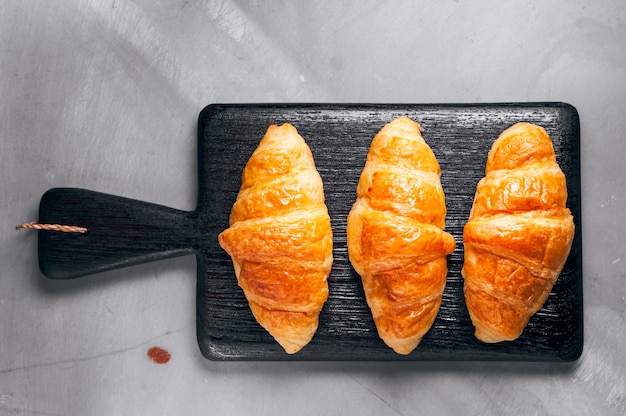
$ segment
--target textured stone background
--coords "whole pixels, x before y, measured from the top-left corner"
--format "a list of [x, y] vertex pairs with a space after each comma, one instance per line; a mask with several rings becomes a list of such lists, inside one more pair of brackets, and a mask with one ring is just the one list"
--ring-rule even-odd
[[[351, 414], [394, 415], [435, 414], [622, 415], [626, 413], [626, 251], [625, 190], [626, 120], [626, 8], [622, 1], [358, 1], [191, 1], [167, 0], [38, 2], [1, 0], [0, 10], [0, 414], [34, 415], [145, 414]], [[16, 224], [36, 219], [39, 199], [49, 187], [74, 186], [191, 210], [196, 202], [196, 124], [199, 111], [209, 103], [288, 102], [461, 103], [508, 101], [565, 101], [579, 109], [581, 125], [585, 348], [582, 357], [572, 364], [505, 363], [213, 363], [200, 356], [195, 335], [195, 258], [184, 257], [69, 281], [47, 281], [37, 270], [36, 233], [13, 231]], [[170, 362], [156, 366], [145, 354], [155, 344], [171, 352]]]

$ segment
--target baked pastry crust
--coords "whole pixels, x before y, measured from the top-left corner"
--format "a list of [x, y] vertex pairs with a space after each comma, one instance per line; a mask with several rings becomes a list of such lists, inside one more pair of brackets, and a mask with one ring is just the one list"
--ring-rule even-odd
[[445, 198], [440, 181], [440, 167], [432, 151], [421, 136], [420, 125], [407, 117], [400, 117], [385, 126], [373, 139], [357, 189], [357, 199], [348, 216], [347, 231], [348, 252], [351, 263], [361, 277], [367, 302], [371, 310], [378, 333], [382, 340], [398, 354], [408, 354], [414, 350], [435, 320], [441, 301], [447, 274], [446, 256], [455, 249], [455, 241], [451, 235], [443, 231], [446, 213]]
[[470, 218], [464, 229], [463, 240], [465, 252], [463, 269], [465, 301], [478, 339], [487, 343], [515, 340], [521, 335], [529, 320], [543, 305], [563, 268], [571, 249], [575, 228], [572, 215], [566, 207], [567, 195], [566, 179], [557, 162], [551, 139], [542, 127], [528, 123], [518, 123], [505, 130], [493, 144], [488, 156], [485, 177], [478, 183]]
[[296, 353], [310, 342], [318, 326], [318, 316], [328, 296], [327, 280], [332, 266], [332, 234], [330, 220], [324, 200], [323, 183], [315, 166], [311, 150], [294, 127], [288, 124], [270, 126], [243, 171], [241, 187], [229, 219], [230, 227], [218, 236], [219, 244], [231, 257], [239, 285], [243, 290], [255, 319], [264, 327], [289, 354]]

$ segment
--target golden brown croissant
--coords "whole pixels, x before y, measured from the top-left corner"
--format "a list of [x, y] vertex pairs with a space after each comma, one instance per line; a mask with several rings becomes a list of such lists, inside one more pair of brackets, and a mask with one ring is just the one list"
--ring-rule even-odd
[[328, 296], [327, 280], [332, 264], [332, 235], [330, 220], [324, 200], [322, 179], [316, 169], [311, 151], [292, 124], [271, 125], [243, 171], [241, 188], [230, 215], [230, 227], [219, 235], [219, 244], [232, 258], [239, 286], [243, 289], [254, 317], [288, 353], [293, 354], [309, 343], [318, 327], [318, 316]]
[[431, 149], [421, 136], [419, 124], [406, 117], [401, 117], [386, 125], [373, 139], [357, 189], [357, 199], [348, 216], [347, 236], [350, 261], [362, 279], [367, 302], [371, 310], [380, 338], [398, 354], [408, 354], [415, 349], [434, 321], [440, 305], [447, 274], [446, 256], [456, 248], [454, 238], [444, 230], [446, 210], [444, 194], [440, 182], [440, 167]]
[[463, 241], [465, 250], [463, 271], [465, 300], [475, 329], [475, 336], [483, 342], [492, 343], [516, 339], [521, 335], [531, 316], [542, 307], [563, 267], [570, 250], [574, 233], [573, 219], [566, 205], [567, 196], [566, 179], [557, 162], [550, 137], [543, 128], [529, 123], [518, 123], [504, 131], [493, 144], [488, 156], [485, 176], [478, 184], [470, 217], [464, 229]]

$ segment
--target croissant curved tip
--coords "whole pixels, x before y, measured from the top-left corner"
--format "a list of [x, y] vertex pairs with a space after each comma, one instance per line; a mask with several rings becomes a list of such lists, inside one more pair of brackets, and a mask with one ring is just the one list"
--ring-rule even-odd
[[388, 338], [383, 340], [385, 344], [394, 350], [397, 354], [403, 355], [407, 355], [417, 348], [422, 339], [422, 335], [417, 337], [412, 337], [399, 339], [397, 338], [392, 339]]
[[555, 161], [555, 154], [551, 139], [545, 129], [541, 126], [526, 122], [520, 122], [511, 126], [502, 132], [493, 144], [489, 152], [486, 167], [486, 173], [500, 169], [508, 169], [517, 168], [536, 161], [543, 160], [550, 160]]
[[296, 353], [300, 351], [304, 346], [305, 345], [297, 344], [288, 341], [275, 339], [283, 349], [284, 349], [286, 353], [291, 355]]
[[506, 335], [489, 327], [477, 324], [475, 326], [475, 337], [479, 340], [485, 343], [497, 343], [505, 341], [515, 341], [522, 334], [512, 335]]
[[303, 140], [294, 126], [289, 123], [285, 123], [281, 125], [275, 124], [269, 125], [261, 141], [261, 143], [267, 142], [280, 141], [284, 140], [286, 138], [299, 138]]
[[278, 130], [294, 131], [295, 130], [297, 131], [293, 125], [289, 123], [285, 123], [280, 125], [278, 124], [273, 124], [269, 126], [268, 127], [267, 131]]
[[423, 130], [419, 123], [407, 116], [402, 116], [393, 120], [386, 125], [383, 129], [387, 128], [400, 129], [406, 130], [413, 134], [417, 134], [421, 136], [421, 133]]

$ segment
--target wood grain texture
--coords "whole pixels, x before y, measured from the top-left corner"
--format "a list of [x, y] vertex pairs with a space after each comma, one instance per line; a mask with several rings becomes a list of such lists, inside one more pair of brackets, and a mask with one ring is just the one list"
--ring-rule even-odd
[[[42, 271], [50, 277], [65, 278], [193, 252], [198, 257], [197, 302], [197, 337], [203, 356], [215, 360], [503, 360], [568, 361], [577, 359], [582, 352], [583, 340], [579, 119], [576, 109], [564, 103], [513, 103], [507, 104], [408, 105], [404, 104], [304, 104], [210, 105], [200, 113], [198, 129], [199, 174], [198, 207], [194, 212], [185, 212], [142, 202], [78, 190], [60, 189], [48, 191], [40, 205], [40, 222], [68, 222], [92, 228], [87, 236], [63, 235], [40, 232], [39, 254]], [[552, 138], [558, 161], [567, 178], [568, 204], [577, 228], [572, 250], [563, 271], [545, 305], [530, 321], [523, 335], [516, 341], [490, 345], [476, 341], [463, 296], [463, 282], [460, 273], [463, 261], [462, 231], [470, 212], [476, 185], [484, 173], [489, 147], [503, 130], [520, 120], [542, 125]], [[384, 124], [403, 114], [417, 120], [424, 129], [423, 136], [437, 157], [442, 171], [441, 179], [447, 206], [446, 230], [456, 238], [457, 248], [448, 258], [448, 275], [441, 308], [433, 326], [416, 350], [408, 356], [397, 355], [379, 339], [364, 296], [359, 277], [349, 263], [346, 242], [346, 222], [348, 213], [356, 198], [356, 187], [372, 139]], [[228, 226], [228, 217], [239, 190], [243, 168], [269, 125], [292, 123], [309, 144], [322, 178], [334, 236], [334, 263], [329, 279], [329, 297], [320, 316], [320, 325], [312, 341], [301, 352], [290, 356], [254, 321], [242, 291], [237, 285], [230, 257], [218, 246], [217, 235]]]

